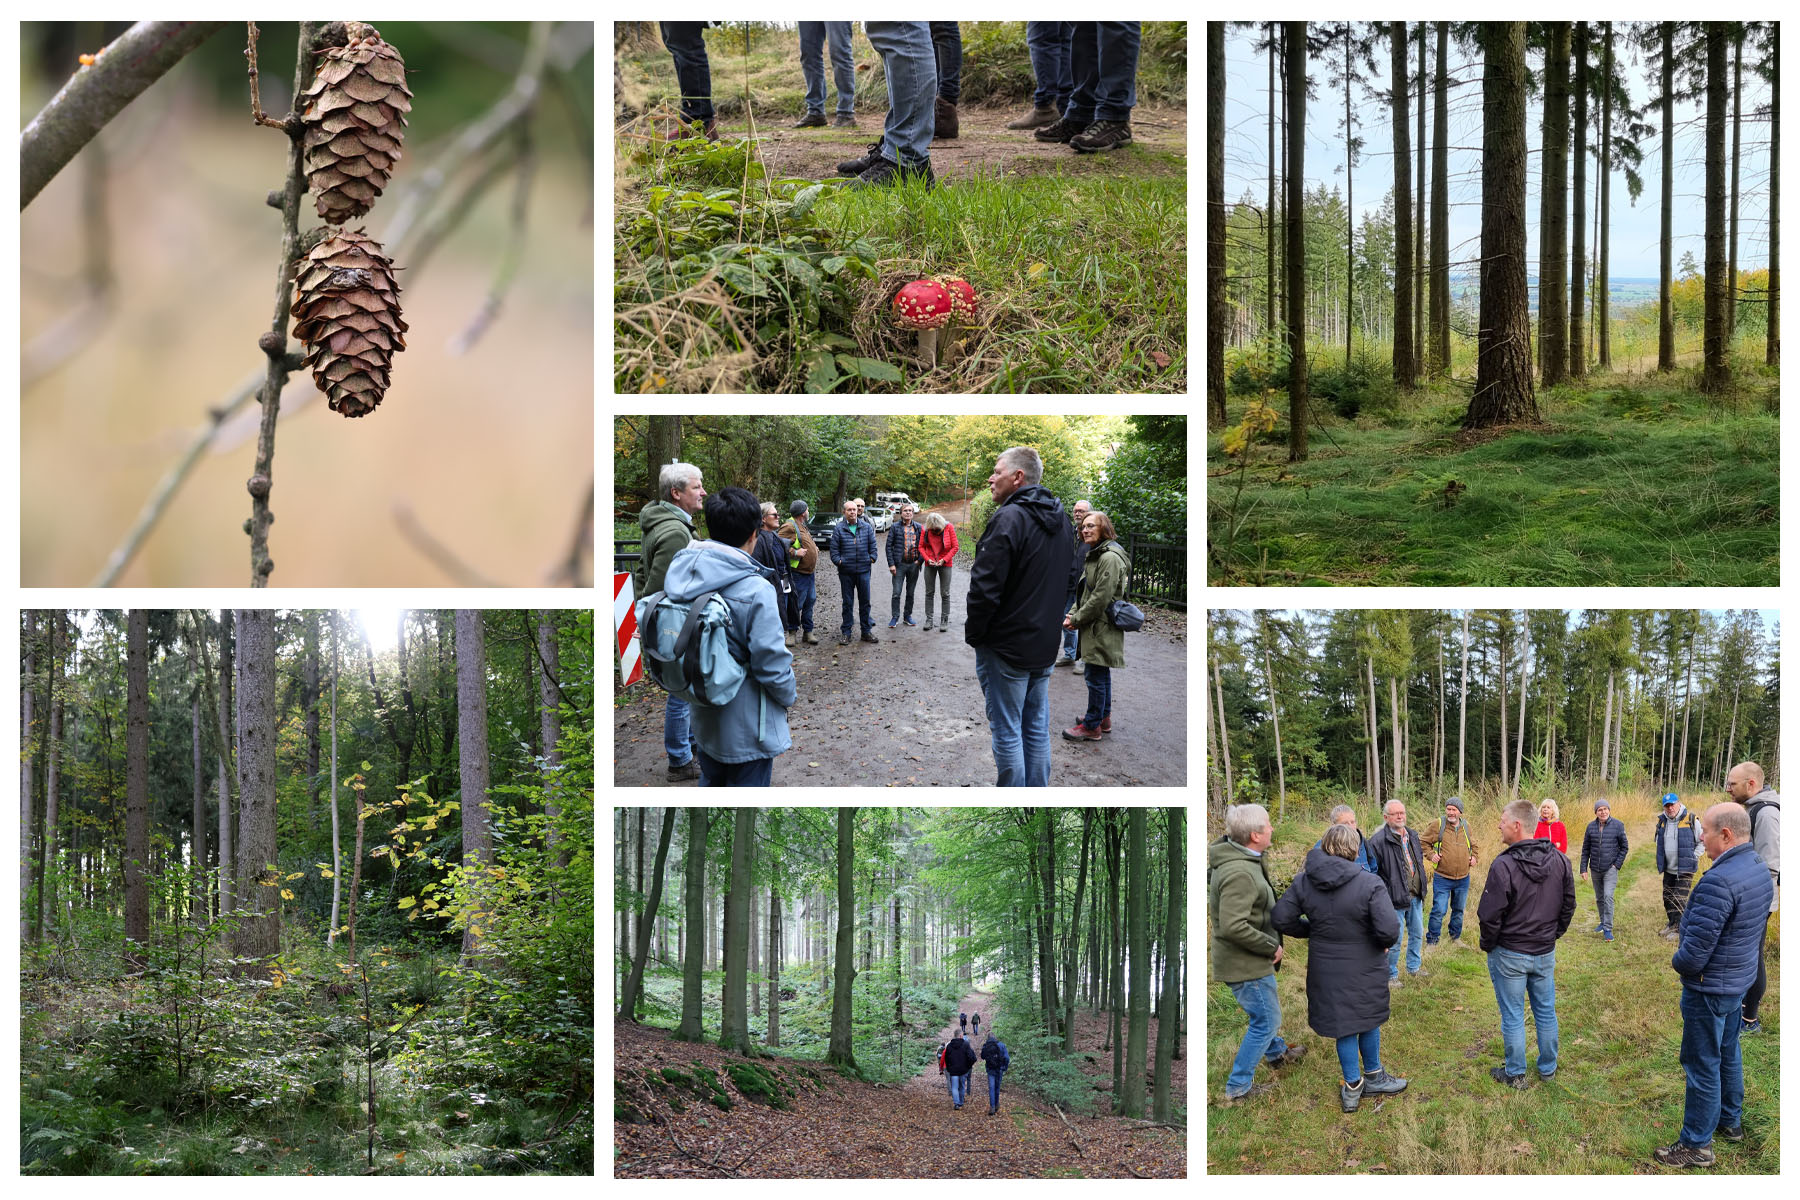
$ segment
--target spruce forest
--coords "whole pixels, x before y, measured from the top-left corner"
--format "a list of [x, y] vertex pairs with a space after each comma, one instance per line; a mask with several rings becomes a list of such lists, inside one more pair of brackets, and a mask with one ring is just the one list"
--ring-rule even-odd
[[[615, 808], [615, 1177], [696, 1178], [1177, 1178], [1186, 1176], [1186, 810], [1133, 808], [699, 808]], [[961, 1034], [977, 1061], [962, 1105], [952, 1101]]]
[[1209, 580], [1223, 585], [1770, 585], [1779, 575], [1779, 23], [1766, 22], [1295, 22], [1208, 23]]
[[21, 614], [20, 1169], [25, 1174], [569, 1174], [593, 1169], [593, 631], [591, 611], [287, 610], [27, 611]]

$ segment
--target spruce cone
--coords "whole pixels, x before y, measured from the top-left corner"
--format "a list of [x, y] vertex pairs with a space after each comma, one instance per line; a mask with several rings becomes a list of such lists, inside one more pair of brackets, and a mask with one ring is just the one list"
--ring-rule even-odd
[[296, 338], [307, 346], [306, 362], [331, 409], [351, 418], [365, 415], [377, 408], [388, 386], [392, 356], [405, 348], [406, 323], [402, 319], [393, 267], [380, 245], [361, 232], [337, 231], [318, 244], [299, 266], [294, 312]]
[[366, 214], [388, 183], [394, 164], [399, 160], [411, 95], [405, 81], [405, 67], [400, 54], [369, 25], [352, 25], [353, 40], [346, 46], [328, 48], [305, 95], [307, 103], [303, 111], [305, 162], [309, 185], [322, 220], [335, 225]]

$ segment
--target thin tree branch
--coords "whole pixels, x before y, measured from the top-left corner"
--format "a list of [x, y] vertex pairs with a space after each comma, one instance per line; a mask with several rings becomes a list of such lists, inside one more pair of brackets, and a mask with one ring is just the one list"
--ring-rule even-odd
[[595, 525], [595, 480], [590, 476], [590, 484], [580, 509], [576, 528], [564, 561], [552, 577], [553, 582], [558, 581], [569, 587], [591, 587], [591, 572], [582, 571], [583, 560], [592, 556]]
[[426, 529], [408, 504], [403, 501], [395, 501], [392, 512], [397, 527], [405, 539], [454, 580], [458, 586], [491, 588], [501, 586], [464, 561]]
[[515, 127], [517, 149], [517, 172], [508, 235], [494, 279], [484, 303], [469, 324], [450, 344], [449, 353], [453, 356], [465, 355], [482, 336], [497, 317], [521, 265], [526, 241], [530, 194], [536, 163], [529, 122], [522, 122]]
[[145, 22], [138, 22], [100, 52], [92, 64], [81, 67], [20, 133], [20, 205], [22, 211], [79, 151], [127, 105], [226, 22]]

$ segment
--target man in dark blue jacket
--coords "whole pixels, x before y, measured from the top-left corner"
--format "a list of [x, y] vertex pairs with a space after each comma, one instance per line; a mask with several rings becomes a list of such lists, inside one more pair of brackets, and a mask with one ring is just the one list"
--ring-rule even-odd
[[861, 506], [854, 499], [845, 501], [843, 519], [833, 527], [828, 544], [828, 552], [837, 570], [842, 598], [841, 646], [849, 644], [852, 629], [853, 597], [860, 610], [861, 641], [871, 643], [879, 641], [872, 633], [873, 621], [870, 610], [870, 573], [876, 558], [875, 540], [872, 525], [861, 519]]
[[1060, 643], [1062, 610], [1073, 551], [1067, 515], [1056, 497], [1041, 485], [1042, 460], [1032, 447], [1012, 447], [1000, 453], [988, 482], [996, 507], [977, 545], [966, 604], [965, 642], [976, 649], [976, 674], [984, 695], [999, 786], [1048, 786], [1050, 770], [1048, 683]]
[[1595, 819], [1587, 827], [1582, 843], [1580, 874], [1583, 881], [1587, 880], [1590, 866], [1594, 874], [1593, 884], [1598, 908], [1599, 921], [1593, 932], [1601, 933], [1605, 941], [1613, 941], [1614, 893], [1619, 869], [1626, 859], [1629, 847], [1623, 822], [1612, 819], [1608, 801], [1603, 798], [1594, 802]]
[[1662, 877], [1662, 899], [1668, 923], [1660, 935], [1673, 941], [1678, 937], [1682, 914], [1697, 866], [1698, 829], [1694, 814], [1685, 808], [1677, 794], [1672, 792], [1663, 796], [1663, 813], [1659, 815], [1655, 830], [1656, 866]]
[[986, 1067], [990, 1104], [988, 1115], [992, 1115], [996, 1112], [1003, 1074], [1010, 1065], [1010, 1055], [1004, 1042], [999, 1040], [990, 1025], [988, 1036], [980, 1052], [980, 1057]]
[[1679, 945], [1670, 964], [1682, 979], [1681, 1009], [1683, 1028], [1680, 1056], [1686, 1079], [1683, 1125], [1677, 1142], [1654, 1150], [1655, 1161], [1670, 1166], [1712, 1166], [1714, 1136], [1741, 1143], [1744, 1088], [1739, 1038], [1742, 996], [1755, 980], [1758, 955], [1773, 898], [1773, 884], [1766, 865], [1753, 851], [1749, 815], [1741, 805], [1726, 802], [1709, 808], [1701, 822], [1702, 843], [1713, 864], [1692, 891], [1681, 923]]
[[1567, 859], [1545, 838], [1528, 838], [1526, 831], [1534, 828], [1538, 812], [1529, 800], [1517, 800], [1506, 806], [1499, 817], [1499, 834], [1505, 848], [1492, 860], [1478, 908], [1481, 950], [1488, 953], [1490, 974], [1500, 1011], [1505, 1063], [1490, 1070], [1491, 1078], [1518, 1091], [1527, 1088], [1524, 1007], [1529, 996], [1536, 1028], [1539, 1076], [1548, 1080], [1557, 1070], [1559, 1030], [1555, 1008], [1555, 946], [1571, 924], [1575, 906], [1574, 876]]

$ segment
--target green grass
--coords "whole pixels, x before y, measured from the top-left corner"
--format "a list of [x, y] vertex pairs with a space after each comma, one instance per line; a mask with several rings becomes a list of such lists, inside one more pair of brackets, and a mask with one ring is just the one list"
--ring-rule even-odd
[[[1684, 1078], [1679, 1062], [1679, 980], [1667, 965], [1674, 946], [1654, 934], [1665, 924], [1648, 818], [1627, 823], [1634, 847], [1616, 888], [1615, 941], [1607, 944], [1591, 934], [1596, 912], [1591, 886], [1578, 881], [1576, 918], [1557, 948], [1558, 1070], [1554, 1080], [1516, 1093], [1490, 1081], [1487, 1070], [1503, 1060], [1498, 1013], [1474, 916], [1489, 854], [1486, 844], [1468, 898], [1463, 944], [1440, 943], [1423, 958], [1429, 976], [1396, 988], [1380, 1048], [1383, 1067], [1410, 1082], [1408, 1090], [1344, 1115], [1338, 1104], [1339, 1071], [1334, 1045], [1306, 1028], [1305, 939], [1288, 939], [1277, 985], [1284, 1017], [1282, 1036], [1310, 1048], [1306, 1059], [1277, 1076], [1274, 1089], [1242, 1105], [1223, 1110], [1215, 1106], [1247, 1022], [1223, 984], [1208, 988], [1208, 1170], [1214, 1173], [1603, 1174], [1657, 1171], [1650, 1152], [1676, 1139], [1682, 1119]], [[1761, 1013], [1767, 1033], [1743, 1040], [1746, 1142], [1737, 1145], [1715, 1140], [1716, 1173], [1776, 1173], [1780, 1170], [1779, 969], [1777, 929], [1770, 928], [1769, 989]], [[1271, 873], [1285, 885], [1318, 835], [1313, 822], [1278, 828]], [[1535, 1060], [1535, 1031], [1527, 1010], [1527, 1062]]]
[[[1460, 386], [1420, 391], [1396, 411], [1360, 414], [1352, 423], [1327, 415], [1314, 432], [1307, 462], [1287, 463], [1284, 395], [1270, 395], [1284, 423], [1253, 444], [1240, 498], [1238, 469], [1222, 455], [1217, 431], [1209, 437], [1210, 582], [1217, 584], [1772, 586], [1779, 581], [1779, 374], [1739, 360], [1739, 391], [1723, 400], [1699, 395], [1691, 370], [1664, 376], [1591, 376], [1581, 387], [1563, 386], [1538, 395], [1544, 428], [1471, 436], [1458, 432], [1468, 395]], [[1453, 479], [1464, 487], [1453, 503], [1445, 504], [1445, 488]], [[1230, 419], [1239, 419], [1243, 402], [1233, 400]]]

